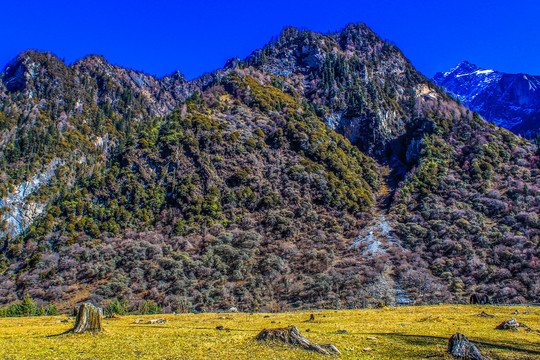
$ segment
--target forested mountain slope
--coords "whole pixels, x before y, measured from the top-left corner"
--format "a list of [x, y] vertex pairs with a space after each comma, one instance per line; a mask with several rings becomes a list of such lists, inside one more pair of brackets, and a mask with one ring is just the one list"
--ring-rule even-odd
[[172, 309], [218, 309], [233, 305], [246, 310], [307, 306], [358, 306], [365, 301], [412, 299], [425, 302], [461, 301], [469, 291], [482, 290], [500, 301], [532, 301], [540, 293], [538, 249], [538, 156], [536, 146], [484, 121], [444, 93], [414, 69], [396, 46], [382, 40], [363, 24], [347, 26], [342, 32], [324, 35], [291, 28], [244, 60], [230, 60], [223, 69], [188, 82], [178, 73], [161, 79], [108, 64], [102, 57], [92, 56], [68, 66], [51, 54], [28, 51], [16, 58], [2, 74], [0, 125], [0, 193], [4, 224], [0, 274], [0, 301], [7, 304], [27, 294], [40, 301], [53, 301], [65, 306], [87, 299], [99, 303], [125, 296], [133, 305], [146, 298]]

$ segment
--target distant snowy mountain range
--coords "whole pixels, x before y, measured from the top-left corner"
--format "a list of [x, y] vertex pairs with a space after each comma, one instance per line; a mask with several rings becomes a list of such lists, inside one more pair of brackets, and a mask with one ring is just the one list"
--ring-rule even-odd
[[487, 120], [518, 134], [530, 137], [540, 131], [540, 76], [536, 76], [524, 74], [510, 74], [488, 69], [484, 69], [465, 61], [445, 73], [439, 72], [434, 76], [433, 81], [444, 87], [450, 92], [456, 95], [463, 104], [476, 111]]

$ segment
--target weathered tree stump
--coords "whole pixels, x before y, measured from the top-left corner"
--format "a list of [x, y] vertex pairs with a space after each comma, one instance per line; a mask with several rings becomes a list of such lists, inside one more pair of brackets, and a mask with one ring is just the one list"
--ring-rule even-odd
[[340, 354], [340, 352], [333, 344], [314, 344], [302, 336], [298, 328], [294, 325], [286, 328], [263, 329], [256, 337], [256, 340], [263, 341], [278, 341], [295, 346], [299, 347], [306, 350], [314, 351], [321, 354], [327, 355], [336, 354]]
[[458, 359], [473, 360], [489, 360], [488, 358], [483, 356], [478, 350], [466, 337], [466, 336], [460, 333], [456, 333], [449, 339], [448, 348], [448, 352], [453, 356]]
[[92, 332], [90, 333], [102, 332], [102, 322], [103, 312], [102, 308], [97, 307], [90, 303], [84, 303], [78, 308], [76, 321], [72, 332], [77, 333]]

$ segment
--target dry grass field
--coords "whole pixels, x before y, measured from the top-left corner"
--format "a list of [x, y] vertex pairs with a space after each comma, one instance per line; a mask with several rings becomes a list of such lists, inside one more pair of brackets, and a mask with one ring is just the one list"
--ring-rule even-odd
[[[449, 337], [456, 332], [461, 332], [477, 345], [482, 353], [493, 359], [540, 359], [540, 330], [540, 311], [539, 307], [517, 307], [443, 305], [437, 306], [405, 307], [361, 310], [319, 311], [267, 314], [225, 313], [188, 314], [155, 316], [127, 316], [116, 319], [104, 319], [104, 333], [96, 335], [61, 334], [73, 326], [74, 318], [66, 316], [23, 318], [0, 318], [0, 359], [7, 359], [321, 359], [328, 358], [351, 359], [451, 359], [445, 352]], [[305, 337], [316, 343], [332, 343], [341, 351], [341, 355], [325, 356], [276, 343], [258, 343], [254, 338], [259, 331], [266, 327], [283, 327], [296, 324]], [[512, 317], [527, 325], [533, 330], [503, 331], [494, 329], [499, 323]], [[165, 324], [135, 324], [136, 319], [147, 320], [160, 317], [168, 319]], [[496, 317], [492, 318], [474, 316], [483, 311]], [[315, 322], [305, 322], [313, 312], [315, 316]], [[216, 330], [216, 326], [223, 326], [225, 330]]]

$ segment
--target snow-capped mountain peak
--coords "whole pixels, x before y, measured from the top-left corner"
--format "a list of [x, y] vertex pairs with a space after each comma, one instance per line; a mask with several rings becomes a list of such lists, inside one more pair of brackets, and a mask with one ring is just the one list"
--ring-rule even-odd
[[482, 71], [483, 69], [474, 64], [472, 64], [468, 61], [464, 61], [459, 64], [453, 68], [443, 74], [444, 77], [451, 76], [461, 76], [465, 74], [469, 74], [474, 73], [478, 71]]
[[434, 76], [433, 81], [442, 86], [459, 98], [461, 102], [482, 115], [485, 119], [519, 134], [530, 135], [539, 131], [540, 127], [540, 76], [536, 76], [524, 74], [509, 74], [490, 69], [484, 69], [467, 61], [463, 62], [446, 72], [439, 72]]

